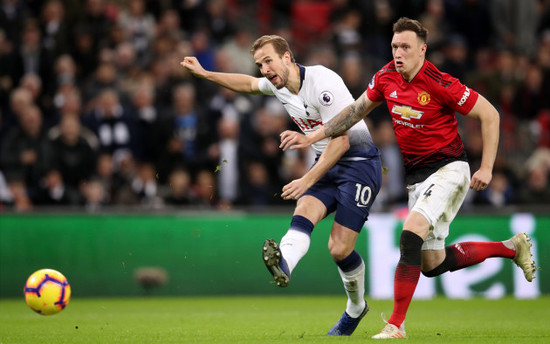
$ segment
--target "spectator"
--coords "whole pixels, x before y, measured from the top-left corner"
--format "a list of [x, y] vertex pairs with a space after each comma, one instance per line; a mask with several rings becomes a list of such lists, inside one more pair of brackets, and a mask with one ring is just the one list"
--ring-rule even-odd
[[47, 172], [40, 186], [39, 192], [34, 202], [35, 205], [58, 206], [76, 206], [82, 204], [82, 198], [78, 190], [66, 185], [60, 172], [54, 169]]
[[21, 42], [21, 38], [20, 33], [22, 32], [25, 25], [25, 21], [31, 14], [26, 5], [26, 1], [18, 0], [2, 0], [0, 7], [0, 27], [5, 33], [11, 45], [16, 48], [20, 46]]
[[522, 204], [537, 205], [546, 205], [550, 204], [550, 149], [546, 148], [540, 148], [535, 151], [528, 160], [526, 164], [525, 176], [526, 182], [523, 186], [520, 192], [520, 199]]
[[10, 92], [17, 83], [17, 76], [15, 71], [16, 61], [16, 56], [12, 42], [9, 41], [4, 30], [0, 27], [0, 112], [5, 113], [8, 109], [9, 98]]
[[159, 196], [158, 185], [156, 178], [156, 172], [153, 164], [145, 162], [139, 164], [136, 175], [131, 179], [131, 190], [135, 199], [135, 204], [139, 204], [144, 206], [156, 208], [162, 204]]
[[[451, 24], [450, 31], [462, 35], [466, 39], [469, 48], [472, 53], [491, 45], [492, 41], [494, 37], [493, 30], [494, 25], [493, 20], [501, 21], [499, 17], [493, 18], [491, 12], [490, 7], [492, 2], [480, 0], [465, 0], [463, 1], [445, 1], [446, 11], [446, 17]], [[503, 25], [498, 23], [495, 25]]]
[[385, 171], [383, 181], [383, 185], [376, 199], [378, 210], [386, 210], [390, 207], [403, 203], [406, 204], [406, 199], [404, 177], [404, 168], [401, 162], [403, 159], [393, 131], [393, 127], [390, 121], [384, 120], [379, 123], [373, 133], [373, 139], [375, 144], [379, 149], [381, 153], [382, 165]]
[[463, 80], [468, 72], [472, 68], [469, 64], [468, 57], [469, 53], [467, 43], [464, 37], [460, 35], [455, 34], [447, 37], [446, 42], [442, 47], [444, 58], [443, 64], [440, 68], [450, 74], [462, 80]]
[[488, 187], [477, 194], [474, 200], [474, 204], [486, 205], [490, 205], [496, 208], [500, 208], [515, 203], [515, 191], [507, 175], [501, 171], [495, 171], [491, 184]]
[[96, 179], [92, 179], [85, 185], [83, 189], [84, 203], [84, 207], [89, 211], [97, 211], [107, 205], [105, 199], [106, 199], [104, 186], [100, 181]]
[[154, 16], [146, 12], [145, 1], [143, 0], [130, 0], [124, 3], [128, 5], [124, 8], [123, 8], [119, 16], [118, 23], [122, 28], [126, 35], [126, 39], [136, 49], [136, 64], [141, 68], [146, 67], [150, 61], [151, 57], [151, 52], [152, 42], [155, 34], [156, 20]]
[[53, 156], [53, 165], [60, 175], [64, 183], [75, 190], [79, 190], [82, 184], [89, 180], [91, 177], [96, 165], [96, 153], [86, 140], [81, 134], [81, 126], [79, 118], [74, 115], [67, 115], [62, 118], [59, 127], [59, 136], [52, 140]]
[[131, 115], [137, 120], [137, 136], [139, 140], [137, 148], [137, 157], [143, 161], [156, 162], [157, 154], [154, 149], [152, 142], [155, 140], [154, 133], [159, 123], [164, 120], [163, 115], [159, 110], [155, 104], [155, 93], [154, 86], [151, 80], [145, 78], [139, 81], [133, 93], [132, 100], [132, 110], [135, 114]]
[[217, 145], [218, 157], [217, 180], [219, 187], [219, 196], [221, 201], [229, 205], [234, 204], [237, 200], [239, 196], [239, 185], [240, 181], [239, 174], [240, 160], [239, 155], [239, 120], [237, 116], [232, 116], [226, 115], [219, 120], [218, 125], [218, 134], [220, 139]]
[[41, 43], [42, 35], [37, 21], [30, 20], [25, 23], [23, 30], [20, 34], [22, 38], [22, 42], [20, 47], [16, 51], [17, 56], [15, 68], [16, 72], [15, 74], [17, 80], [27, 74], [38, 74], [42, 80], [49, 80], [51, 77], [51, 70], [50, 66], [54, 63], [52, 59], [43, 48]]
[[254, 208], [264, 208], [271, 205], [277, 204], [281, 204], [279, 195], [281, 190], [271, 183], [268, 170], [265, 165], [257, 161], [249, 161], [245, 167], [245, 177], [242, 184], [241, 197], [241, 203], [247, 205], [251, 206]]
[[111, 89], [105, 89], [98, 95], [96, 103], [91, 112], [82, 119], [82, 123], [92, 131], [99, 138], [99, 150], [102, 152], [107, 152], [113, 155], [115, 161], [129, 155], [134, 155], [136, 150], [137, 136], [135, 119], [131, 115], [131, 114], [121, 103], [115, 90]]
[[83, 99], [86, 109], [92, 108], [97, 105], [93, 103], [101, 98], [99, 96], [106, 88], [117, 94], [117, 98], [124, 97], [122, 93], [122, 89], [117, 79], [116, 66], [110, 62], [105, 62], [100, 64], [94, 73], [93, 77], [86, 81], [82, 90]]
[[138, 62], [137, 50], [134, 45], [128, 42], [123, 42], [116, 47], [114, 60], [116, 69], [117, 87], [124, 95], [129, 95], [134, 93], [136, 87], [139, 83], [144, 74], [144, 73]]
[[356, 9], [349, 8], [342, 12], [337, 21], [333, 23], [332, 37], [334, 46], [339, 57], [352, 53], [359, 53], [364, 50], [363, 42], [363, 38], [360, 31], [362, 20], [361, 12]]
[[535, 120], [542, 108], [550, 105], [548, 99], [545, 99], [546, 91], [542, 89], [543, 83], [543, 73], [540, 67], [535, 64], [530, 64], [527, 68], [524, 81], [519, 85], [515, 93], [512, 105], [512, 109], [514, 113], [520, 121], [531, 121]]
[[538, 20], [537, 9], [537, 0], [524, 0], [520, 2], [516, 0], [501, 0], [497, 1], [492, 1], [490, 7], [491, 18], [494, 26], [496, 48], [505, 49], [531, 56], [535, 53], [536, 41], [536, 32]]
[[55, 95], [61, 90], [59, 89], [69, 85], [75, 87], [76, 87], [79, 82], [77, 78], [77, 67], [74, 60], [72, 56], [68, 54], [63, 54], [56, 59], [54, 67], [55, 78], [51, 81], [52, 85], [51, 86], [53, 90], [52, 95], [54, 106], [60, 107], [61, 103], [60, 105], [58, 99], [56, 104]]
[[209, 70], [213, 70], [216, 69], [215, 60], [215, 51], [211, 43], [211, 39], [207, 31], [203, 29], [193, 32], [191, 38], [191, 42], [193, 53], [197, 58], [202, 65]]
[[[103, 205], [113, 205], [118, 196], [119, 190], [125, 185], [124, 181], [115, 170], [112, 154], [107, 153], [100, 153], [97, 159], [96, 166], [94, 170], [95, 172], [91, 179], [87, 184], [93, 183], [95, 184], [99, 184], [102, 190], [100, 200], [92, 203], [99, 203]], [[83, 190], [84, 197], [87, 197], [87, 192]], [[85, 189], [89, 186], [86, 185]]]
[[355, 100], [364, 92], [364, 84], [367, 74], [364, 69], [365, 61], [362, 60], [360, 55], [356, 53], [348, 53], [343, 56], [342, 61], [340, 68], [341, 72], [340, 74]]
[[[58, 90], [59, 92], [54, 99], [59, 114], [55, 116], [61, 119], [66, 116], [72, 116], [77, 117], [81, 121], [82, 107], [80, 94], [76, 88], [70, 85], [66, 85]], [[99, 150], [99, 142], [96, 134], [86, 127], [80, 125], [80, 131], [79, 135], [83, 137], [94, 151]], [[48, 131], [48, 135], [51, 140], [57, 138], [60, 134], [60, 129], [58, 124]]]
[[53, 154], [51, 146], [43, 127], [42, 114], [39, 108], [35, 106], [29, 106], [23, 110], [19, 117], [19, 126], [11, 129], [4, 139], [0, 156], [0, 161], [8, 183], [15, 181], [21, 181], [25, 186], [29, 199], [33, 202], [37, 198], [41, 180], [50, 169]]
[[[257, 72], [257, 68], [252, 60], [251, 61], [249, 51], [252, 44], [252, 40], [250, 32], [243, 28], [238, 29], [233, 37], [228, 38], [227, 42], [223, 45], [221, 49], [226, 52], [233, 66], [234, 69], [226, 72], [235, 72], [249, 75], [253, 75]], [[218, 70], [222, 70], [221, 65]]]
[[227, 1], [223, 0], [211, 0], [206, 2], [206, 13], [203, 24], [208, 28], [209, 36], [212, 40], [212, 44], [216, 47], [218, 47], [225, 43], [227, 39], [235, 34], [235, 30], [232, 23], [229, 19], [226, 5]]
[[218, 197], [218, 192], [216, 183], [216, 179], [213, 172], [209, 170], [205, 169], [201, 169], [196, 173], [195, 180], [192, 187], [196, 202], [197, 205], [202, 208], [216, 208], [220, 205]]
[[17, 126], [19, 121], [19, 117], [22, 112], [29, 107], [34, 105], [33, 101], [32, 94], [28, 89], [20, 87], [14, 89], [12, 93], [9, 96], [9, 106], [6, 112], [2, 112], [2, 121], [0, 127], [0, 146], [2, 138], [4, 137], [10, 129]]
[[157, 164], [160, 179], [165, 182], [167, 177], [171, 170], [177, 166], [184, 166], [194, 173], [205, 164], [209, 164], [215, 166], [216, 162], [212, 162], [205, 153], [205, 151], [212, 141], [211, 140], [208, 124], [203, 111], [195, 102], [196, 92], [194, 87], [190, 84], [182, 84], [173, 89], [173, 107], [170, 116], [160, 124], [155, 136], [155, 143], [157, 143], [156, 152], [158, 152], [159, 160]]
[[61, 55], [69, 52], [69, 30], [65, 16], [65, 9], [62, 0], [47, 0], [42, 8], [41, 18], [42, 39], [42, 44], [51, 61], [55, 60]]
[[195, 201], [191, 191], [191, 177], [188, 171], [183, 168], [175, 168], [170, 174], [168, 178], [168, 189], [164, 198], [164, 202], [166, 205], [177, 206], [188, 206], [192, 205]]
[[167, 9], [162, 12], [160, 19], [157, 24], [155, 30], [155, 35], [157, 39], [161, 37], [167, 37], [173, 40], [177, 41], [181, 41], [185, 39], [185, 34], [181, 27], [181, 20], [176, 10], [172, 9]]
[[244, 118], [241, 129], [241, 146], [243, 150], [243, 164], [252, 161], [261, 162], [267, 169], [270, 181], [279, 191], [284, 184], [283, 176], [278, 172], [283, 160], [283, 153], [279, 148], [279, 134], [288, 128], [288, 115], [284, 114], [284, 109], [276, 99], [269, 99], [266, 103], [267, 106], [259, 109], [254, 115]]
[[11, 205], [15, 211], [21, 212], [31, 210], [33, 206], [32, 202], [29, 197], [26, 186], [23, 180], [19, 179], [14, 179], [7, 182], [7, 186], [9, 191], [8, 205]]
[[446, 41], [446, 37], [450, 32], [449, 21], [446, 15], [444, 0], [427, 0], [426, 3], [424, 12], [420, 15], [419, 20], [428, 31], [429, 32], [428, 43], [430, 46], [430, 50], [437, 51], [441, 49]]

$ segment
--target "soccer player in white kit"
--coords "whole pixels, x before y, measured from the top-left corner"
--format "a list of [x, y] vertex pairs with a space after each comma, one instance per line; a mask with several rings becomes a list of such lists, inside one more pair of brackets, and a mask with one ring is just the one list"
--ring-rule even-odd
[[[365, 289], [364, 285], [365, 265], [362, 258], [355, 250], [355, 242], [368, 216], [370, 208], [380, 188], [382, 178], [380, 157], [365, 123], [361, 121], [339, 136], [322, 140], [312, 145], [317, 157], [315, 163], [305, 175], [284, 186], [280, 197], [286, 200], [298, 200], [289, 229], [278, 244], [272, 239], [265, 240], [262, 252], [263, 261], [279, 287], [286, 287], [290, 282], [290, 276], [299, 261], [308, 251], [312, 232], [315, 225], [329, 214], [335, 211], [335, 217], [328, 244], [330, 252], [338, 267], [348, 298], [346, 309], [341, 318], [328, 332], [329, 336], [351, 335], [369, 308], [364, 298]], [[206, 79], [236, 92], [273, 95], [279, 99], [293, 120], [305, 134], [314, 131], [353, 102], [353, 98], [343, 81], [335, 72], [323, 66], [303, 66], [296, 63], [286, 40], [280, 36], [267, 35], [259, 38], [254, 42], [251, 53], [263, 77], [259, 78], [241, 74], [205, 71], [195, 57], [186, 57], [180, 64], [197, 77]]]

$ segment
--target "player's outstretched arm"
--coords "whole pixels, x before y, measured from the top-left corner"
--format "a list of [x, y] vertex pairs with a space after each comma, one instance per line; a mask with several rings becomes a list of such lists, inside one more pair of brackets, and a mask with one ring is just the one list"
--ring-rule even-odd
[[245, 93], [252, 93], [254, 94], [261, 93], [259, 89], [258, 84], [260, 79], [248, 75], [235, 73], [225, 73], [209, 71], [204, 69], [195, 57], [186, 57], [179, 63], [196, 77], [205, 79], [236, 92]]
[[364, 93], [354, 102], [345, 108], [337, 115], [320, 128], [306, 136], [290, 131], [286, 131], [281, 134], [281, 142], [280, 146], [284, 151], [290, 148], [291, 149], [304, 148], [327, 137], [335, 137], [343, 134], [350, 128], [361, 120], [377, 106], [382, 102], [374, 102], [367, 98], [367, 97]]
[[467, 116], [481, 120], [482, 141], [483, 141], [482, 161], [479, 170], [474, 173], [471, 179], [470, 188], [477, 190], [481, 190], [485, 189], [492, 179], [492, 171], [498, 148], [499, 136], [499, 130], [500, 120], [498, 112], [494, 106], [482, 96], [480, 94], [474, 106]]

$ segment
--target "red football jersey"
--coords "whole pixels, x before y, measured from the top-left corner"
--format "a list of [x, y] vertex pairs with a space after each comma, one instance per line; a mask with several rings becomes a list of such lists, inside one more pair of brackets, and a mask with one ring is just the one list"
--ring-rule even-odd
[[[369, 99], [376, 102], [385, 100], [392, 118], [396, 139], [404, 158], [406, 168], [411, 169], [416, 163], [429, 164], [442, 157], [458, 157], [464, 154], [464, 147], [458, 133], [455, 112], [466, 114], [471, 110], [478, 98], [478, 93], [462, 84], [459, 80], [445, 73], [440, 72], [433, 64], [426, 60], [423, 66], [411, 82], [407, 82], [395, 69], [394, 60], [387, 64], [374, 75], [367, 89], [366, 94]], [[433, 155], [433, 159], [428, 158]]]

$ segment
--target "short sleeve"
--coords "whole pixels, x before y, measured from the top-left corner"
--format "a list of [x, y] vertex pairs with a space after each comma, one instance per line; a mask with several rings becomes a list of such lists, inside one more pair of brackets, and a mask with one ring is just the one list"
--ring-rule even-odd
[[258, 86], [259, 90], [264, 94], [269, 95], [274, 95], [274, 94], [271, 88], [271, 83], [265, 78], [261, 78], [259, 81]]
[[468, 114], [471, 110], [475, 104], [479, 96], [479, 94], [474, 90], [469, 88], [463, 84], [457, 79], [453, 77], [449, 77], [449, 80], [452, 81], [451, 85], [442, 93], [447, 105], [453, 110], [462, 114]]
[[379, 80], [380, 82], [380, 73], [376, 73], [372, 78], [370, 82], [366, 91], [366, 96], [367, 94], [368, 99], [374, 102], [380, 102], [385, 100], [384, 96]]
[[311, 103], [316, 105], [324, 123], [339, 114], [343, 109], [354, 101], [353, 97], [340, 76], [331, 70], [324, 68], [316, 69], [314, 84]]

